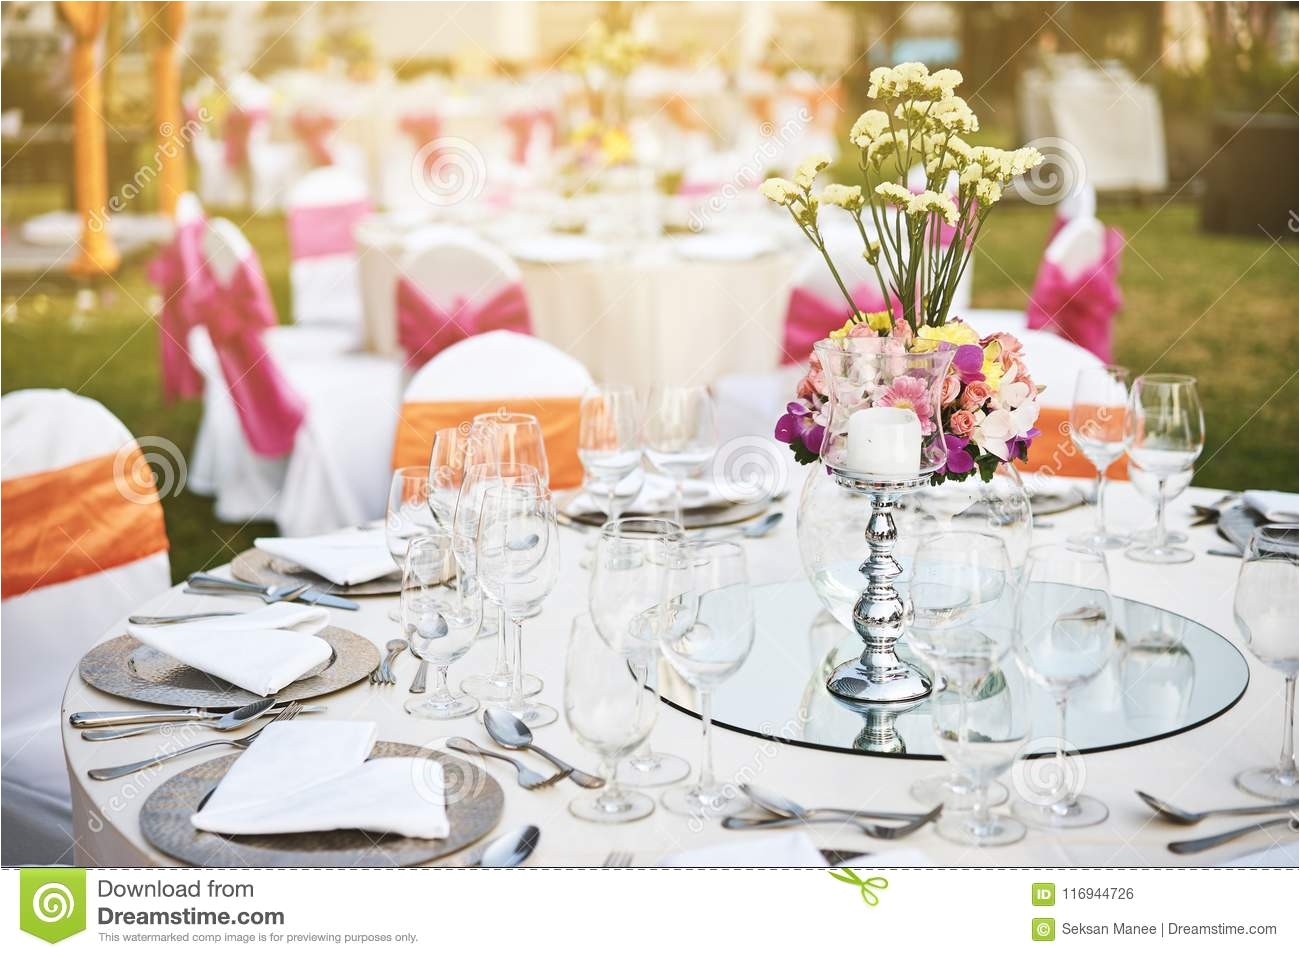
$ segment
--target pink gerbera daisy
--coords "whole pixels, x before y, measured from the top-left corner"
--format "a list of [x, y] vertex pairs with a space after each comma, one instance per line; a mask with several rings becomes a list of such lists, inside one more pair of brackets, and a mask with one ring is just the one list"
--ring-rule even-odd
[[910, 408], [917, 416], [921, 423], [923, 433], [927, 434], [933, 431], [932, 408], [925, 381], [921, 378], [904, 375], [896, 378], [888, 388], [878, 396], [874, 404], [878, 407]]

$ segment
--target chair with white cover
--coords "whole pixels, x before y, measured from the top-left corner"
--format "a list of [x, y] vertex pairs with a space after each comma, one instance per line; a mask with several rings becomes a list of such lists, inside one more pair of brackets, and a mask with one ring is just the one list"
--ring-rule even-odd
[[[144, 453], [124, 425], [98, 402], [63, 390], [14, 391], [0, 399], [0, 431], [3, 437], [3, 602], [0, 606], [3, 636], [3, 862], [4, 866], [66, 863], [72, 844], [72, 809], [61, 739], [60, 701], [72, 673], [68, 702], [76, 706], [77, 663], [107, 630], [141, 603], [170, 587], [170, 567], [163, 513], [147, 458], [159, 457], [159, 448]], [[183, 462], [167, 461], [167, 481], [177, 478]]]
[[362, 309], [357, 251], [354, 232], [357, 223], [372, 211], [366, 182], [354, 173], [341, 167], [329, 166], [313, 170], [303, 176], [286, 197], [286, 221], [291, 259], [290, 272], [293, 318], [297, 325], [324, 325], [351, 332], [353, 345], [359, 345], [362, 331]]
[[547, 453], [552, 488], [578, 487], [583, 481], [582, 465], [577, 456], [579, 409], [582, 395], [593, 381], [583, 364], [556, 347], [537, 338], [508, 331], [497, 331], [471, 336], [439, 352], [416, 373], [405, 390], [393, 455], [393, 466], [428, 465], [434, 437], [439, 429], [468, 425], [475, 415], [496, 412], [529, 413], [539, 418]]
[[1124, 241], [1118, 230], [1107, 228], [1093, 216], [1080, 216], [1062, 225], [1045, 251], [1026, 310], [1027, 328], [1049, 330], [1083, 347], [1105, 362], [1112, 361], [1114, 319], [1122, 304], [1118, 278]]

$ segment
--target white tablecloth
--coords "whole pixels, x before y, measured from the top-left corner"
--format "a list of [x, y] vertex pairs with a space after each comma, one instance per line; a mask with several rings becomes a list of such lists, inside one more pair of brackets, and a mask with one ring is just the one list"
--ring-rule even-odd
[[[1148, 866], [1222, 863], [1276, 841], [1296, 843], [1284, 833], [1250, 838], [1192, 858], [1175, 857], [1164, 848], [1167, 841], [1226, 830], [1221, 820], [1183, 829], [1156, 821], [1132, 792], [1140, 787], [1190, 809], [1250, 803], [1231, 783], [1236, 771], [1273, 762], [1280, 746], [1282, 679], [1247, 655], [1253, 678], [1241, 701], [1219, 718], [1170, 739], [1086, 757], [1086, 790], [1110, 805], [1110, 818], [1100, 826], [1057, 835], [1031, 831], [1026, 841], [1000, 849], [972, 849], [950, 844], [927, 829], [906, 841], [934, 862], [949, 865], [1073, 865]], [[720, 776], [742, 774], [806, 804], [901, 809], [914, 808], [906, 793], [913, 780], [936, 773], [935, 762], [829, 753], [716, 729], [715, 760]], [[63, 723], [71, 777], [79, 864], [139, 867], [172, 863], [147, 846], [139, 834], [138, 813], [149, 793], [174, 773], [225, 752], [214, 748], [131, 778], [101, 783], [88, 780], [87, 769], [140, 759], [164, 743], [157, 735], [91, 744]], [[597, 865], [613, 847], [631, 851], [642, 866], [683, 848], [746, 838], [717, 826], [672, 815], [660, 808], [643, 821], [614, 827], [579, 822], [566, 809], [577, 790], [567, 782], [546, 790], [525, 793], [498, 767], [488, 767], [506, 792], [502, 828], [529, 823], [540, 825], [544, 836], [534, 862], [543, 865]], [[1241, 644], [1230, 612], [1238, 561], [1204, 553], [1219, 540], [1209, 527], [1190, 530], [1195, 562], [1171, 566], [1141, 565], [1110, 552], [1111, 581], [1117, 594], [1175, 609]], [[489, 743], [476, 715], [447, 722], [424, 722], [406, 714], [402, 706], [417, 662], [407, 655], [400, 661], [398, 687], [375, 687], [365, 682], [321, 699], [332, 719], [364, 718], [378, 722], [380, 738], [436, 747], [451, 734]], [[564, 650], [572, 617], [586, 606], [587, 579], [577, 564], [588, 532], [565, 531], [562, 578], [542, 613], [525, 626], [525, 664], [546, 681], [542, 701], [562, 703]], [[786, 521], [772, 538], [746, 543], [754, 582], [777, 582], [799, 577], [794, 522]], [[663, 705], [652, 739], [656, 747], [698, 760], [699, 720]], [[398, 633], [387, 617], [393, 598], [368, 598], [358, 612], [332, 612], [334, 624], [360, 632], [380, 646]], [[1147, 525], [1151, 511], [1132, 488], [1121, 482], [1112, 488], [1111, 515], [1117, 528]], [[218, 607], [247, 607], [247, 602], [184, 595], [178, 587], [140, 609], [155, 614]], [[595, 765], [562, 720], [537, 732], [538, 743], [583, 766]], [[63, 712], [132, 706], [88, 687], [74, 673], [66, 690]], [[822, 847], [871, 850], [887, 847], [838, 826], [818, 826], [811, 836]], [[1035, 532], [1040, 541], [1062, 537], [1092, 522], [1090, 511], [1079, 509], [1050, 518], [1053, 527]], [[487, 668], [494, 652], [492, 641], [480, 641], [452, 671], [453, 681]], [[1212, 502], [1219, 493], [1192, 489], [1171, 506], [1174, 525], [1184, 524], [1190, 504]], [[796, 508], [797, 488], [780, 506], [792, 520]]]

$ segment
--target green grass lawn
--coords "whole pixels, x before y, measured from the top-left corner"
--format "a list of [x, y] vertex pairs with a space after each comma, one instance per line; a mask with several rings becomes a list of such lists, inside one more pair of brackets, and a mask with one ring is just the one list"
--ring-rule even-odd
[[[1125, 252], [1121, 280], [1126, 305], [1118, 320], [1117, 359], [1137, 372], [1156, 370], [1198, 375], [1206, 408], [1208, 443], [1198, 467], [1198, 485], [1297, 489], [1297, 245], [1293, 238], [1276, 245], [1264, 238], [1208, 236], [1197, 230], [1197, 210], [1190, 205], [1104, 206], [1100, 216], [1126, 233], [1133, 245]], [[160, 394], [157, 333], [148, 308], [152, 292], [137, 262], [105, 284], [93, 315], [77, 315], [74, 290], [63, 283], [4, 283], [0, 343], [0, 391], [59, 386], [97, 399], [113, 411], [137, 437], [163, 436], [189, 455], [200, 413], [197, 401], [164, 406]], [[975, 305], [1023, 309], [1050, 225], [1051, 210], [1008, 204], [998, 209], [983, 234], [975, 268]], [[184, 491], [164, 501], [175, 578], [226, 561], [272, 529], [265, 525], [232, 526], [214, 520], [210, 502]], [[244, 229], [261, 256], [278, 309], [286, 316], [289, 304], [286, 238], [282, 219], [252, 220]], [[6, 196], [6, 207], [12, 216], [17, 206]]]

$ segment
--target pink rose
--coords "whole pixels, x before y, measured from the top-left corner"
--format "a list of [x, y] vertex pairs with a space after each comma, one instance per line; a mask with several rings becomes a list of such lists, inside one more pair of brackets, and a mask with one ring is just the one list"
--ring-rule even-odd
[[958, 437], [967, 437], [974, 430], [976, 423], [974, 415], [971, 411], [963, 409], [955, 412], [951, 415], [949, 422], [949, 432]]
[[847, 337], [851, 338], [876, 337], [878, 333], [864, 322], [854, 325], [849, 331]]
[[1023, 347], [1019, 340], [1014, 336], [1008, 333], [1003, 332], [992, 335], [982, 340], [982, 344], [986, 345], [991, 342], [997, 342], [1001, 348], [1002, 356], [1018, 356], [1023, 352]]
[[949, 405], [955, 402], [961, 393], [961, 384], [960, 379], [956, 376], [947, 376], [944, 380], [942, 389], [941, 400], [941, 404], [945, 406]]
[[893, 330], [891, 336], [905, 343], [910, 343], [912, 336], [912, 332], [910, 327], [904, 318], [896, 318], [893, 326]]
[[961, 401], [963, 409], [973, 412], [981, 409], [991, 396], [991, 391], [986, 382], [971, 382], [966, 388]]

